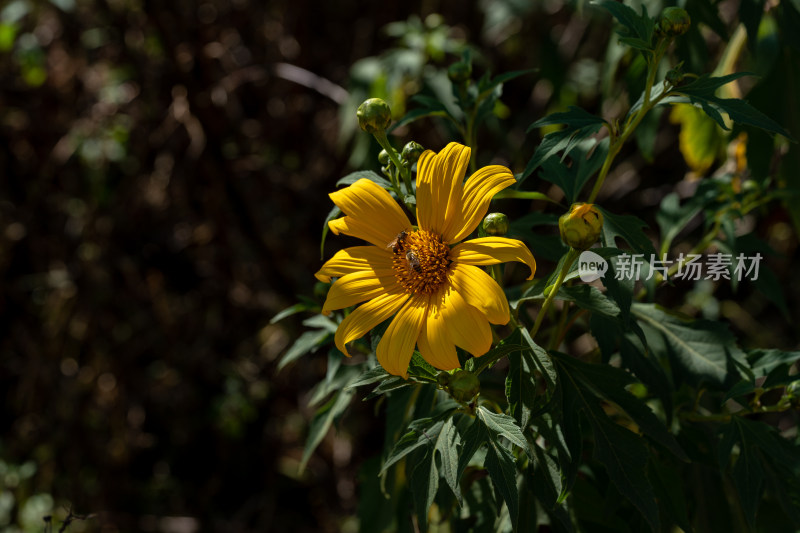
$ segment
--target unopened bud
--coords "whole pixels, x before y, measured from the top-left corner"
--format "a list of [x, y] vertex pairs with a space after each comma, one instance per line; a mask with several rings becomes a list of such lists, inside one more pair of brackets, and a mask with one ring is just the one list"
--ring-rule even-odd
[[465, 403], [471, 401], [480, 391], [480, 383], [478, 377], [474, 374], [465, 370], [459, 370], [450, 376], [447, 386], [449, 392], [453, 398], [457, 401]]
[[460, 61], [451, 65], [448, 69], [448, 77], [452, 82], [457, 84], [464, 83], [469, 80], [472, 73], [472, 69], [471, 64]]
[[380, 164], [384, 166], [387, 166], [390, 160], [389, 155], [386, 150], [381, 150], [378, 155], [378, 159]]
[[569, 246], [577, 250], [585, 250], [592, 246], [599, 238], [603, 227], [603, 215], [593, 204], [577, 203], [571, 206], [569, 212], [563, 215], [559, 219], [559, 229], [563, 242]]
[[674, 87], [678, 86], [684, 81], [685, 75], [680, 68], [673, 68], [668, 71], [664, 79]]
[[356, 113], [360, 128], [368, 133], [373, 134], [385, 130], [391, 122], [391, 111], [389, 106], [384, 100], [377, 98], [372, 98], [363, 102], [358, 108]]
[[409, 141], [404, 147], [401, 154], [401, 158], [403, 162], [410, 166], [417, 162], [419, 158], [422, 154], [424, 152], [424, 148], [418, 143], [414, 141]]
[[655, 28], [657, 35], [673, 37], [685, 34], [689, 29], [691, 22], [690, 17], [686, 10], [678, 7], [668, 7], [663, 10], [656, 24]]
[[508, 232], [509, 226], [509, 219], [504, 213], [490, 213], [483, 219], [483, 228], [485, 233], [490, 236], [504, 236]]

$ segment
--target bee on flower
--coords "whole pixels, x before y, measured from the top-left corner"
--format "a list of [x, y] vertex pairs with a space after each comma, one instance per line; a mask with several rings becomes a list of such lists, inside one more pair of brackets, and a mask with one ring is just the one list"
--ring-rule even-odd
[[346, 345], [389, 318], [394, 317], [375, 350], [379, 362], [387, 372], [407, 378], [409, 362], [416, 347], [424, 359], [441, 371], [460, 367], [456, 345], [475, 356], [484, 355], [492, 346], [491, 324], [506, 324], [510, 319], [508, 302], [501, 288], [480, 266], [516, 260], [529, 266], [531, 280], [537, 267], [533, 256], [522, 241], [495, 236], [461, 242], [475, 230], [485, 214], [493, 195], [516, 182], [508, 168], [498, 165], [485, 166], [463, 181], [472, 150], [457, 143], [450, 143], [438, 154], [429, 150], [422, 153], [417, 164], [417, 226], [413, 226], [402, 209], [386, 190], [370, 180], [363, 179], [329, 195], [346, 216], [329, 222], [330, 231], [360, 238], [371, 245], [346, 248], [336, 253], [315, 275], [323, 283], [338, 278], [331, 286], [322, 313], [361, 304], [341, 322], [335, 336], [335, 344], [346, 355]]

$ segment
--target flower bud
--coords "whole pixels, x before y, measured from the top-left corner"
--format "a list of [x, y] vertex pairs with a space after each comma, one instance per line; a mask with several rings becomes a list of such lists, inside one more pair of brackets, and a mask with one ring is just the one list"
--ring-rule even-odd
[[389, 106], [384, 100], [377, 98], [372, 98], [364, 101], [358, 108], [356, 113], [360, 128], [370, 134], [385, 130], [391, 122], [391, 111]]
[[655, 28], [657, 35], [672, 37], [685, 34], [688, 30], [691, 24], [691, 20], [689, 15], [684, 9], [677, 7], [668, 7], [663, 10], [659, 18]]
[[483, 229], [487, 236], [505, 236], [509, 228], [509, 219], [504, 213], [490, 213], [483, 219]]
[[388, 166], [388, 164], [390, 160], [389, 155], [387, 151], [382, 149], [379, 153], [378, 156], [379, 163], [383, 166]]
[[680, 85], [683, 81], [685, 76], [680, 68], [673, 68], [668, 71], [664, 79], [673, 86], [676, 87]]
[[593, 204], [577, 203], [571, 206], [569, 212], [563, 215], [559, 219], [559, 226], [561, 237], [565, 244], [577, 250], [586, 250], [597, 241], [601, 233], [603, 225], [603, 215]]
[[480, 383], [478, 377], [474, 374], [465, 370], [459, 370], [450, 376], [447, 386], [449, 392], [456, 401], [464, 403], [468, 402], [480, 392]]
[[472, 73], [472, 68], [470, 63], [460, 61], [451, 65], [448, 69], [448, 78], [454, 83], [458, 84], [467, 82], [469, 80]]
[[403, 162], [410, 166], [417, 162], [419, 158], [422, 154], [424, 152], [424, 148], [419, 144], [413, 141], [409, 141], [404, 147], [401, 154], [401, 158]]

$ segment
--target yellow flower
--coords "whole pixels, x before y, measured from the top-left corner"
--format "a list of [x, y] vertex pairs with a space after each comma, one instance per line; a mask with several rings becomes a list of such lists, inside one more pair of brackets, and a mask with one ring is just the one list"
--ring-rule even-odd
[[372, 246], [357, 246], [338, 251], [314, 276], [327, 283], [335, 276], [339, 279], [331, 286], [322, 313], [363, 303], [346, 317], [339, 326], [335, 336], [336, 346], [347, 355], [345, 345], [394, 315], [377, 348], [377, 359], [387, 372], [407, 378], [408, 365], [416, 345], [425, 360], [436, 368], [450, 370], [460, 366], [456, 353], [456, 345], [476, 356], [484, 355], [491, 347], [492, 335], [489, 323], [506, 324], [510, 320], [508, 303], [500, 286], [478, 266], [517, 260], [527, 264], [534, 276], [536, 260], [522, 241], [500, 237], [479, 238], [457, 244], [474, 231], [485, 214], [493, 195], [516, 182], [507, 167], [493, 165], [479, 169], [465, 183], [463, 179], [470, 157], [470, 148], [452, 142], [437, 154], [428, 150], [419, 158], [417, 177], [417, 228], [413, 227], [403, 210], [381, 186], [363, 178], [350, 186], [329, 195], [346, 216], [329, 222], [332, 233], [349, 235], [368, 241]]

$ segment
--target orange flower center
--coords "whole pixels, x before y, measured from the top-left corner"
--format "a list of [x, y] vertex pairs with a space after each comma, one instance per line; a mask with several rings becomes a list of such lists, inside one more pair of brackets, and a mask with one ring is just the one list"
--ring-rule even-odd
[[393, 252], [393, 268], [398, 281], [405, 290], [410, 293], [419, 293], [432, 294], [446, 282], [448, 269], [451, 263], [450, 254], [450, 249], [440, 236], [425, 230], [401, 233], [391, 245]]

